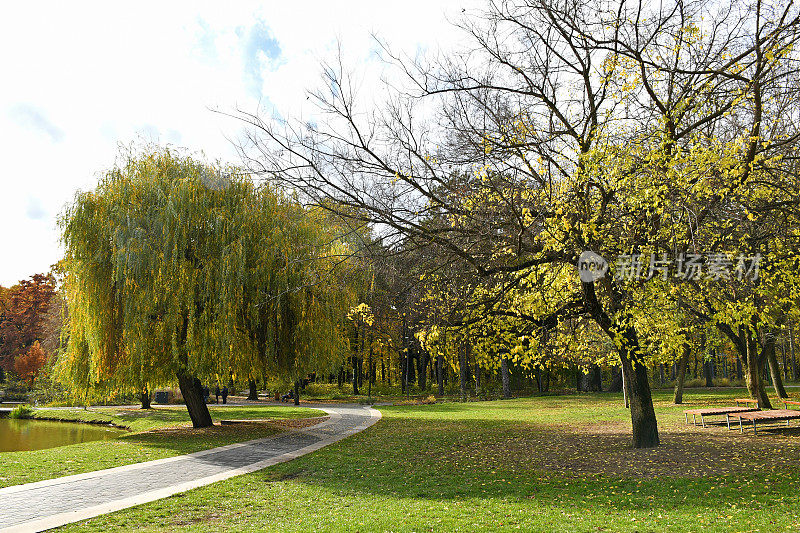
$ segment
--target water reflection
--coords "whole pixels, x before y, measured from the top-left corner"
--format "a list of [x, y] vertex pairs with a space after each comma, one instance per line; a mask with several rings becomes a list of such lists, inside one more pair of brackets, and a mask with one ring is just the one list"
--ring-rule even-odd
[[121, 430], [107, 427], [84, 424], [32, 420], [0, 419], [0, 452], [43, 449], [96, 440], [108, 440], [114, 438], [125, 432]]

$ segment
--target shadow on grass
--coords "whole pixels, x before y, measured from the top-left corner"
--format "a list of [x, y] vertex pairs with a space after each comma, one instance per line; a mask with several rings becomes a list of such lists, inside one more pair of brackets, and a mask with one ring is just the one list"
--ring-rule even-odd
[[[736, 505], [753, 509], [769, 505], [775, 499], [796, 493], [800, 478], [800, 440], [797, 428], [781, 435], [745, 436], [719, 428], [697, 428], [673, 422], [662, 425], [662, 446], [649, 450], [635, 450], [630, 447], [630, 428], [621, 421], [574, 424], [577, 414], [558, 423], [534, 422], [536, 409], [547, 408], [540, 398], [532, 405], [526, 400], [384, 409], [385, 420], [362, 433], [317, 453], [255, 475], [270, 483], [289, 479], [337, 494], [360, 494], [367, 498], [405, 498], [444, 501], [456, 499], [482, 499], [559, 501], [561, 505], [582, 507], [597, 505], [619, 510], [648, 508], [673, 509], [682, 505], [716, 510]], [[510, 412], [523, 410], [513, 422]]]

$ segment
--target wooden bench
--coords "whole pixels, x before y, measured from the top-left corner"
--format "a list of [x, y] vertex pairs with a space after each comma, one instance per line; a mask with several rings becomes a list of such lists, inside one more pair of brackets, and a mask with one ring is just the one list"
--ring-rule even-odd
[[[736, 407], [704, 408], [689, 409], [684, 411], [686, 424], [688, 424], [688, 415], [692, 413], [693, 419], [693, 424], [696, 425], [696, 417], [700, 415], [702, 427], [706, 427], [705, 421], [705, 417], [712, 416], [726, 416], [726, 421], [728, 425], [728, 429], [730, 429], [730, 420], [728, 415], [736, 413], [750, 412], [759, 410], [758, 401], [747, 398], [736, 398]], [[754, 405], [754, 407], [744, 407], [739, 404], [746, 404]]]
[[778, 401], [782, 402], [784, 405], [785, 409], [789, 409], [788, 405], [793, 405], [800, 406], [800, 401], [790, 401], [792, 400], [779, 399]]
[[[728, 416], [729, 427], [731, 416], [739, 418], [740, 432], [743, 432], [742, 420], [748, 420], [753, 424], [754, 435], [757, 435], [757, 424], [759, 421], [764, 422], [771, 422], [786, 421], [786, 425], [789, 426], [789, 421], [795, 419], [800, 419], [800, 410], [782, 409], [774, 409], [774, 410], [731, 413]], [[797, 401], [792, 403], [800, 405]]]

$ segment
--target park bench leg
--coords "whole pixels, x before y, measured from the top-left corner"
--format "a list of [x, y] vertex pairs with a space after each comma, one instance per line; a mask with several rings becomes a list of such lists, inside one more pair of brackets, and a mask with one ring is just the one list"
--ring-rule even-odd
[[730, 415], [728, 414], [726, 414], [726, 418], [727, 426], [728, 431], [730, 431], [731, 427], [730, 426]]
[[743, 431], [742, 418], [740, 417], [739, 416], [740, 433], [743, 433]]
[[697, 426], [696, 425], [696, 414], [693, 414], [693, 425]]
[[757, 435], [757, 424], [756, 419], [753, 419], [752, 424], [753, 422], [754, 435]]
[[685, 413], [685, 423], [688, 424], [688, 413]]
[[701, 419], [702, 427], [705, 428], [706, 426], [704, 421], [704, 417], [705, 416], [701, 415]]

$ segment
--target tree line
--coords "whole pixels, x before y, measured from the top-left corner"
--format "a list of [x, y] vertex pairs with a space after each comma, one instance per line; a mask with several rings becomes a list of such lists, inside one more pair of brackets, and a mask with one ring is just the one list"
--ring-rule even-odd
[[[251, 127], [240, 151], [254, 173], [342, 216], [376, 228], [386, 259], [404, 256], [423, 280], [413, 297], [426, 309], [423, 333], [429, 350], [440, 349], [458, 360], [471, 348], [489, 366], [503, 366], [508, 359], [539, 367], [577, 360], [589, 367], [610, 362], [620, 365], [630, 402], [634, 447], [651, 447], [660, 444], [648, 373], [654, 362], [684, 361], [710, 336], [720, 337], [737, 351], [749, 392], [766, 408], [771, 404], [764, 388], [764, 364], [773, 357], [776, 337], [797, 309], [798, 187], [794, 150], [797, 143], [797, 7], [790, 4], [744, 0], [723, 4], [707, 1], [577, 3], [511, 0], [488, 3], [485, 10], [460, 22], [468, 42], [461, 53], [409, 59], [382, 43], [383, 57], [404, 75], [406, 82], [387, 85], [381, 106], [365, 107], [358, 95], [359, 81], [339, 61], [325, 66], [321, 88], [308, 94], [326, 119], [315, 121], [268, 117], [240, 110], [233, 114]], [[575, 267], [585, 251], [609, 261], [608, 275], [584, 280]], [[737, 257], [763, 261], [757, 276], [751, 267], [738, 270]], [[633, 268], [615, 260], [646, 261], [629, 276], [619, 275]]]
[[23, 280], [9, 288], [0, 286], [0, 382], [5, 381], [6, 372], [14, 372], [31, 386], [47, 361], [48, 355], [56, 352], [59, 343], [62, 303], [56, 292], [56, 277], [52, 274], [36, 274], [27, 279]]

